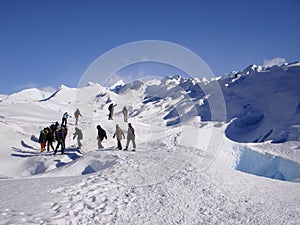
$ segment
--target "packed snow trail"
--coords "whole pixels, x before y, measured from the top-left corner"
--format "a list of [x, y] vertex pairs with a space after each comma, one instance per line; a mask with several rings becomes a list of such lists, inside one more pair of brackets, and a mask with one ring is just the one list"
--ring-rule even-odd
[[[116, 158], [116, 162], [97, 172], [88, 175], [68, 177], [58, 177], [63, 171], [50, 171], [46, 178], [34, 178], [14, 180], [4, 180], [0, 189], [3, 194], [1, 201], [9, 203], [0, 212], [1, 222], [9, 224], [16, 223], [29, 224], [164, 224], [168, 223], [175, 224], [234, 224], [238, 223], [247, 224], [299, 224], [299, 208], [300, 194], [299, 183], [284, 182], [245, 174], [235, 170], [229, 166], [232, 162], [231, 151], [223, 149], [209, 168], [203, 171], [201, 163], [204, 152], [199, 149], [190, 149], [186, 146], [177, 146], [173, 136], [179, 135], [175, 133], [169, 137], [161, 140], [162, 149], [144, 149], [139, 152], [126, 152], [113, 149], [105, 149], [87, 153], [84, 162], [93, 167], [93, 160], [97, 159], [99, 153], [104, 155], [104, 159], [109, 159], [106, 154]], [[164, 170], [161, 159], [165, 159], [167, 151], [178, 156], [178, 161], [163, 160], [170, 170], [168, 174], [155, 173], [160, 168]], [[27, 203], [22, 206], [17, 202], [23, 200]], [[16, 198], [16, 202], [8, 201], [11, 197]], [[232, 146], [225, 141], [224, 148]], [[147, 175], [147, 169], [154, 172]], [[155, 147], [157, 143], [152, 143]]]

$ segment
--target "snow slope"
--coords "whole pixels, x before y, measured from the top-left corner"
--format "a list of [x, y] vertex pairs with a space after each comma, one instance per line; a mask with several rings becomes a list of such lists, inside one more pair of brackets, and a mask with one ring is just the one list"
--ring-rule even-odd
[[[0, 177], [0, 224], [300, 224], [300, 210], [300, 153], [299, 131], [296, 130], [299, 125], [299, 114], [296, 109], [299, 99], [299, 91], [297, 87], [299, 68], [298, 63], [277, 68], [257, 68], [253, 65], [243, 71], [218, 80], [211, 81], [182, 78], [178, 76], [143, 82], [138, 81], [108, 89], [98, 84], [91, 84], [81, 89], [62, 87], [53, 95], [34, 89], [26, 90], [3, 98], [0, 104], [0, 136], [1, 140]], [[74, 118], [69, 119], [66, 154], [41, 153], [37, 139], [41, 129], [61, 119], [62, 114], [66, 111], [72, 114], [78, 107], [83, 117], [79, 119], [79, 126], [74, 125]], [[125, 104], [129, 108], [130, 121], [135, 129], [137, 137], [137, 152], [116, 150], [116, 140], [112, 138], [116, 123], [127, 133], [127, 124], [123, 120], [122, 109]], [[227, 109], [227, 118], [223, 121], [212, 121], [209, 103], [214, 94], [205, 92], [200, 87], [210, 90], [217, 82], [222, 88]], [[96, 127], [99, 123], [107, 131], [108, 139], [103, 142], [105, 149], [97, 149]], [[76, 126], [83, 131], [83, 149], [76, 149], [77, 143], [71, 138]], [[117, 104], [113, 121], [107, 121], [108, 105], [112, 102]], [[284, 140], [276, 137], [283, 131], [287, 133]], [[286, 120], [279, 120], [283, 115]], [[125, 139], [121, 142], [125, 147]]]
[[[142, 106], [146, 106], [147, 110], [154, 105], [160, 107], [160, 113], [165, 112], [163, 119], [167, 121], [167, 125], [173, 125], [185, 123], [190, 123], [191, 118], [197, 117], [203, 121], [227, 121], [231, 123], [226, 130], [226, 136], [232, 140], [239, 142], [258, 142], [271, 141], [274, 143], [280, 143], [288, 141], [300, 141], [300, 93], [299, 89], [300, 77], [300, 67], [298, 62], [292, 64], [286, 64], [280, 67], [276, 66], [267, 68], [251, 65], [244, 70], [239, 72], [234, 72], [222, 79], [214, 80], [209, 82], [205, 80], [183, 78], [179, 76], [171, 77], [166, 77], [160, 81], [152, 82], [154, 81], [145, 82], [137, 81], [128, 85], [116, 87], [114, 91], [121, 95], [128, 92], [136, 91], [144, 100]], [[213, 104], [218, 105], [222, 105], [221, 99], [225, 102], [226, 110], [226, 116], [217, 115], [213, 118], [211, 109]], [[215, 85], [220, 85], [222, 92], [222, 96], [216, 96], [220, 99], [218, 101], [214, 95], [216, 91]], [[142, 114], [146, 111], [142, 110], [137, 112]], [[196, 119], [196, 124], [200, 121]]]
[[299, 141], [300, 108], [300, 93], [299, 89], [300, 77], [300, 67], [297, 63], [296, 66], [287, 65], [280, 67], [272, 67], [258, 72], [254, 71], [247, 75], [238, 73], [221, 81], [226, 102], [228, 119], [234, 119], [226, 131], [226, 135], [231, 139], [240, 142], [263, 142], [269, 140], [275, 143], [279, 143], [289, 141]]

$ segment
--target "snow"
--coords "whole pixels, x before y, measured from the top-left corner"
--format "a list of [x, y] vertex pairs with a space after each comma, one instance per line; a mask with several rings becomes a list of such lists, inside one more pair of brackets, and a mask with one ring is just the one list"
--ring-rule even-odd
[[236, 163], [235, 168], [238, 170], [260, 176], [282, 180], [299, 182], [300, 172], [299, 163], [268, 153], [260, 152], [254, 150], [248, 146], [241, 147], [237, 148], [235, 153], [237, 154], [236, 159]]
[[0, 94], [0, 103], [3, 99], [7, 98], [7, 95]]
[[[70, 88], [62, 85], [54, 94], [40, 91], [36, 89], [29, 89], [7, 96], [0, 96], [0, 152], [0, 224], [300, 224], [300, 152], [299, 87], [299, 64], [293, 64], [265, 70], [252, 66], [242, 72], [212, 81], [175, 77], [135, 82], [122, 85], [112, 90], [94, 83], [82, 88]], [[78, 107], [82, 111], [78, 126], [74, 125], [75, 118], [69, 118], [66, 155], [53, 155], [53, 151], [41, 153], [37, 139], [41, 129], [60, 120], [63, 113], [67, 111], [71, 116]], [[128, 125], [123, 120], [122, 109], [126, 105], [129, 111], [129, 120], [135, 129], [137, 146], [137, 151], [122, 151], [116, 150], [116, 140], [112, 138], [116, 124], [120, 125], [126, 135]], [[227, 118], [223, 121], [212, 120], [210, 109], [211, 99], [215, 97], [212, 88], [217, 82], [222, 88], [227, 109]], [[103, 141], [104, 149], [98, 149], [96, 127], [99, 123], [106, 131], [109, 139]], [[77, 141], [72, 139], [76, 127], [83, 132], [82, 149], [76, 149]], [[108, 120], [108, 105], [112, 102], [116, 105], [113, 122]], [[209, 93], [201, 91], [202, 84], [206, 86]], [[122, 140], [123, 148], [127, 140]]]
[[296, 109], [299, 103], [299, 88], [300, 78], [299, 74], [300, 70], [299, 66], [290, 67], [286, 70], [282, 69], [285, 66], [260, 72], [254, 72], [249, 75], [242, 75], [238, 74], [236, 78], [228, 77], [220, 82], [222, 86], [227, 109], [227, 119], [232, 121], [226, 131], [226, 135], [231, 139], [240, 142], [261, 142], [271, 140], [275, 142], [286, 141], [299, 141], [299, 129], [295, 129], [294, 125], [299, 125], [299, 114]]
[[118, 87], [119, 86], [124, 86], [125, 84], [123, 80], [122, 79], [118, 81], [114, 84], [112, 85], [111, 85], [109, 89], [113, 90], [114, 89]]

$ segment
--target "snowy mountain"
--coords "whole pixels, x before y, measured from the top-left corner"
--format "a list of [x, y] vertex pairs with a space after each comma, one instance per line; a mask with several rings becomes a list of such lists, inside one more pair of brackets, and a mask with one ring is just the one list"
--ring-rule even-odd
[[[239, 72], [234, 72], [225, 77], [212, 80], [176, 76], [144, 81], [137, 81], [127, 84], [120, 82], [108, 89], [94, 82], [83, 88], [70, 88], [62, 85], [55, 93], [49, 93], [34, 89], [29, 89], [7, 96], [0, 95], [0, 131], [1, 135], [0, 180], [0, 224], [299, 224], [300, 180], [300, 103], [299, 98], [300, 62], [277, 67], [265, 68], [252, 65]], [[58, 121], [60, 123], [63, 112], [68, 112], [72, 115], [78, 107], [82, 114], [76, 127], [74, 118], [69, 118], [65, 155], [53, 155], [53, 151], [41, 153], [38, 138], [40, 130]], [[116, 140], [112, 138], [117, 123], [127, 136], [128, 123], [124, 122], [122, 110], [125, 105], [128, 109], [130, 122], [135, 129], [137, 146], [137, 152], [116, 150]], [[108, 138], [103, 141], [104, 149], [98, 149], [96, 127], [99, 123], [106, 130]], [[82, 149], [77, 149], [77, 141], [72, 138], [77, 127], [83, 132]], [[116, 104], [113, 120], [108, 120], [108, 106], [112, 103]], [[127, 140], [122, 140], [123, 148]]]
[[[205, 94], [200, 87], [214, 86], [216, 82], [221, 86], [226, 107], [226, 121], [231, 121], [226, 131], [226, 136], [235, 141], [242, 142], [262, 142], [270, 140], [274, 143], [279, 143], [287, 141], [300, 141], [300, 102], [299, 98], [300, 94], [299, 88], [300, 80], [300, 67], [297, 63], [280, 67], [264, 68], [253, 65], [251, 65], [241, 72], [237, 72], [226, 77], [209, 83], [195, 79], [182, 78], [179, 76], [171, 77], [167, 77], [153, 84], [149, 80], [148, 84], [137, 81], [126, 85], [118, 86], [113, 90], [121, 96], [129, 91], [134, 91], [144, 94], [139, 98], [143, 98], [144, 106], [150, 107], [154, 103], [160, 107], [161, 117], [165, 120], [167, 125], [175, 125], [199, 116], [202, 121], [212, 121], [211, 112], [209, 102], [214, 90], [211, 87], [212, 93]], [[172, 106], [164, 107], [164, 101], [168, 101], [170, 97], [172, 100]], [[197, 112], [190, 109], [191, 105], [195, 107]]]
[[300, 79], [300, 65], [294, 66], [285, 65], [281, 67], [271, 68], [264, 69], [258, 72], [254, 71], [248, 75], [243, 75], [237, 74], [233, 77], [228, 77], [222, 80], [221, 84], [226, 103], [227, 111], [227, 119], [232, 121], [226, 131], [226, 135], [232, 140], [242, 142], [262, 142], [270, 140], [274, 143], [279, 143], [287, 141], [300, 141], [299, 130], [300, 113], [299, 115], [300, 97], [299, 87]]

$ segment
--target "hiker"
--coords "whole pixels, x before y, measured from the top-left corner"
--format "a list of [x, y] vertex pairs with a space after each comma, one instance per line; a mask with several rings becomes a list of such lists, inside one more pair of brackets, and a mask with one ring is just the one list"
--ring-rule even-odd
[[57, 141], [58, 142], [54, 152], [54, 156], [56, 154], [59, 147], [60, 145], [61, 147], [61, 154], [64, 154], [65, 146], [65, 140], [67, 133], [67, 128], [63, 125], [62, 124], [60, 130], [59, 127], [56, 129], [55, 133], [55, 137]]
[[127, 140], [126, 148], [124, 149], [125, 151], [128, 150], [128, 147], [131, 140], [133, 145], [133, 150], [134, 152], [136, 148], [135, 139], [135, 135], [134, 128], [133, 128], [131, 123], [128, 124]]
[[68, 129], [67, 126], [62, 126], [62, 130], [64, 134], [64, 140], [63, 138], [64, 146], [66, 146], [65, 141], [68, 133]]
[[117, 140], [117, 143], [118, 147], [116, 147], [120, 150], [122, 150], [122, 146], [121, 143], [122, 137], [125, 138], [125, 136], [122, 130], [119, 126], [117, 123], [116, 128], [116, 130], [113, 136], [114, 139], [116, 136]]
[[81, 149], [82, 145], [80, 141], [83, 139], [83, 135], [81, 130], [80, 129], [76, 127], [75, 129], [75, 133], [73, 135], [73, 141], [77, 136], [77, 141], [78, 147], [76, 148]]
[[41, 130], [39, 138], [39, 142], [41, 146], [41, 152], [44, 152], [45, 150], [47, 138], [47, 129], [45, 128], [42, 130]]
[[122, 111], [124, 116], [124, 122], [128, 122], [128, 111], [126, 106], [125, 105]]
[[113, 117], [114, 109], [117, 105], [118, 104], [113, 105], [115, 104], [111, 103], [108, 108], [109, 112], [109, 116], [108, 120], [113, 120]]
[[53, 143], [55, 140], [55, 136], [54, 138], [55, 134], [54, 135], [55, 131], [55, 125], [53, 124], [49, 127], [51, 128], [47, 127], [48, 132], [47, 135], [47, 152], [49, 152], [51, 146], [52, 150], [54, 150]]
[[102, 144], [102, 140], [103, 142], [104, 138], [107, 139], [106, 131], [99, 125], [96, 126], [98, 127], [96, 127], [98, 131], [98, 137], [97, 135], [98, 143], [98, 149], [104, 148]]
[[63, 115], [62, 120], [61, 126], [64, 126], [62, 125], [67, 126], [67, 120], [70, 116], [71, 117], [66, 111]]
[[74, 114], [76, 122], [75, 121], [75, 125], [78, 125], [78, 120], [80, 115], [81, 118], [82, 116], [79, 109], [77, 108]]

